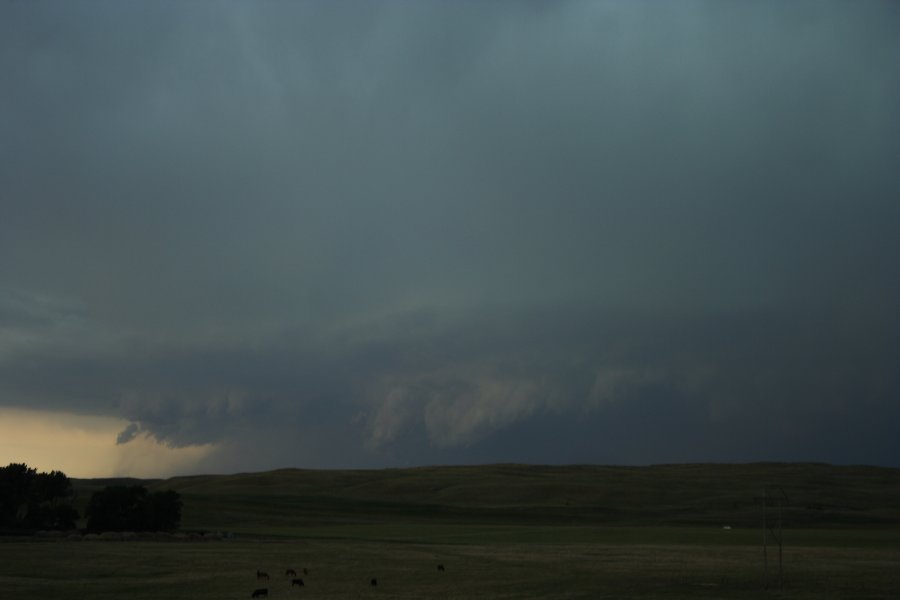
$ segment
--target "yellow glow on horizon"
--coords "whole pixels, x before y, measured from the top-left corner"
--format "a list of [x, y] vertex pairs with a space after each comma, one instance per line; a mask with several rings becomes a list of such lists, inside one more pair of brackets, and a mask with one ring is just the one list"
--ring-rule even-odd
[[141, 435], [126, 444], [116, 445], [116, 437], [129, 423], [119, 418], [77, 415], [61, 412], [0, 408], [0, 467], [13, 463], [24, 463], [40, 471], [58, 470], [70, 477], [83, 478], [128, 476], [142, 478], [168, 477], [173, 475], [192, 472], [192, 468], [216, 448], [212, 445], [171, 448]]

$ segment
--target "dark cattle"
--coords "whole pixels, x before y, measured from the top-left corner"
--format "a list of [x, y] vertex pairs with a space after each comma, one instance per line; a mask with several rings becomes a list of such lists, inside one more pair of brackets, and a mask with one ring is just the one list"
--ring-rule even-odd
[[257, 579], [266, 579], [266, 580], [270, 579], [268, 573], [257, 570], [257, 571], [256, 575]]
[[304, 582], [302, 578], [294, 578], [292, 581], [291, 586], [305, 586]]
[[308, 571], [307, 568], [303, 568], [303, 570], [302, 570], [304, 575], [308, 575]]
[[268, 597], [268, 589], [266, 588], [261, 588], [254, 590], [251, 595], [251, 598]]
[[289, 576], [288, 577], [297, 575], [296, 571], [293, 569], [287, 569], [285, 572], [285, 576]]
[[374, 587], [375, 586], [377, 586], [377, 580], [376, 578], [372, 578], [370, 582], [370, 585]]
[[445, 568], [443, 564], [438, 564], [437, 566], [437, 570], [441, 572], [445, 572]]

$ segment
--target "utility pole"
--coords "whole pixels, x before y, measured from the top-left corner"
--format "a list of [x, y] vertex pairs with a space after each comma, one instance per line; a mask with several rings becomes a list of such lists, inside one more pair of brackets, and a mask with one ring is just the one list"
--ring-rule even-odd
[[[769, 485], [764, 485], [762, 500], [763, 512], [763, 548], [764, 570], [764, 589], [769, 590], [768, 545], [770, 537], [778, 544], [778, 584], [779, 590], [783, 589], [783, 508], [788, 502], [788, 497], [781, 486]], [[770, 505], [777, 509], [775, 523], [770, 525], [769, 512]], [[770, 497], [770, 488], [776, 491]]]

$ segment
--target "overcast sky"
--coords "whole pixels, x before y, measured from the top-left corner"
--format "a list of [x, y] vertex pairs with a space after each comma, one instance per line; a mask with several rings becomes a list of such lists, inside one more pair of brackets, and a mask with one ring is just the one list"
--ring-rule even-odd
[[651, 1], [157, 2], [8, 0], [0, 3], [0, 420], [1, 464], [14, 460], [60, 469], [39, 449], [69, 426], [116, 456], [135, 448], [157, 448], [153, 464], [102, 466], [73, 440], [65, 466], [75, 474], [159, 474], [259, 470], [280, 467], [363, 467], [499, 462], [643, 464], [694, 461], [817, 461], [900, 466], [900, 6], [890, 1]]

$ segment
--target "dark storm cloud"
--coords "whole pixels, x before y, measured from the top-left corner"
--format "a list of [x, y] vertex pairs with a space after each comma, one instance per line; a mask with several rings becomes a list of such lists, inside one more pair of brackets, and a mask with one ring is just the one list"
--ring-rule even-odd
[[116, 441], [117, 444], [123, 444], [127, 443], [131, 441], [136, 437], [140, 430], [140, 426], [135, 423], [131, 423], [123, 430], [118, 434]]
[[169, 445], [220, 444], [207, 468], [255, 468], [274, 464], [375, 465], [427, 460], [642, 461], [785, 458], [896, 463], [897, 450], [881, 424], [896, 421], [898, 339], [900, 186], [900, 20], [895, 4], [818, 2], [349, 3], [8, 2], [0, 10], [0, 404], [115, 415], [131, 421], [118, 442], [147, 434]]
[[660, 462], [686, 460], [792, 459], [871, 462], [875, 456], [888, 463], [898, 448], [890, 425], [898, 414], [893, 400], [900, 385], [894, 366], [900, 356], [898, 323], [866, 323], [854, 318], [835, 321], [835, 314], [753, 312], [672, 316], [549, 309], [534, 311], [481, 311], [448, 320], [440, 314], [423, 314], [348, 332], [324, 342], [295, 333], [258, 347], [155, 348], [136, 359], [134, 353], [113, 353], [104, 359], [94, 358], [93, 369], [41, 360], [41, 376], [22, 382], [23, 364], [8, 363], [1, 379], [20, 384], [12, 396], [41, 399], [61, 392], [58, 379], [75, 391], [105, 380], [94, 399], [107, 402], [112, 412], [133, 422], [118, 436], [122, 444], [143, 433], [172, 446], [216, 442], [235, 454], [230, 465], [314, 464], [319, 466], [405, 464], [411, 461], [529, 460], [549, 462]]

